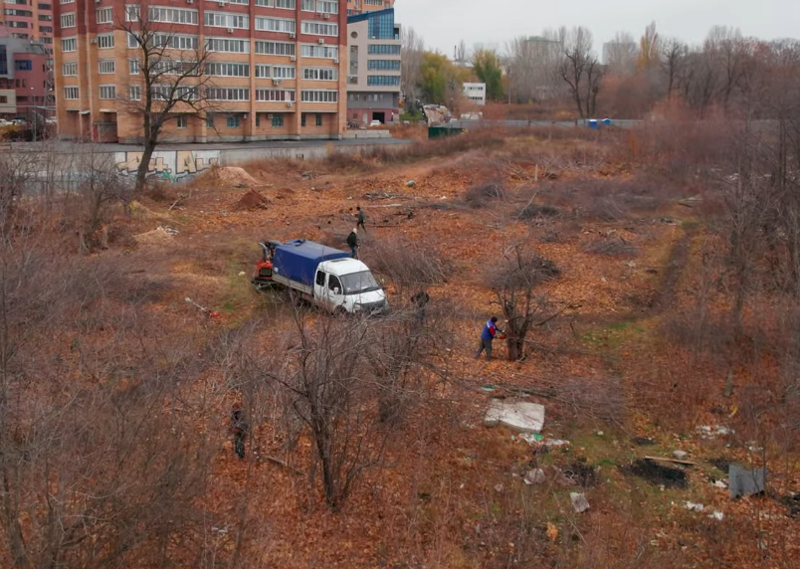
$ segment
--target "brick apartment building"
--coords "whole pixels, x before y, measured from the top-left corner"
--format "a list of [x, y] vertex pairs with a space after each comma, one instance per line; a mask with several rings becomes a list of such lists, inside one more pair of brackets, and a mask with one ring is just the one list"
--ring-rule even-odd
[[6, 119], [23, 118], [33, 121], [35, 113], [44, 118], [53, 112], [47, 108], [52, 106], [52, 87], [51, 56], [44, 44], [26, 39], [12, 37], [5, 26], [0, 26], [0, 117]]
[[375, 119], [384, 124], [397, 121], [399, 115], [401, 52], [400, 27], [394, 20], [394, 9], [386, 9], [348, 17], [347, 31], [349, 36], [349, 62], [347, 88], [347, 112], [349, 121], [368, 126]]
[[394, 7], [395, 0], [348, 0], [347, 5], [347, 15], [357, 15], [379, 10], [388, 9]]
[[190, 142], [316, 139], [339, 139], [345, 128], [346, 115], [347, 23], [346, 0], [153, 0], [143, 3], [115, 0], [59, 0], [55, 16], [55, 71], [58, 129], [60, 138], [137, 143], [143, 136], [142, 118], [133, 108], [142, 98], [141, 50], [121, 27], [139, 24], [126, 22], [129, 6], [138, 6], [140, 16], [152, 30], [162, 31], [167, 53], [191, 58], [199, 46], [205, 46], [211, 54], [206, 70], [204, 95], [212, 109], [200, 114], [180, 105], [162, 132], [161, 141]]

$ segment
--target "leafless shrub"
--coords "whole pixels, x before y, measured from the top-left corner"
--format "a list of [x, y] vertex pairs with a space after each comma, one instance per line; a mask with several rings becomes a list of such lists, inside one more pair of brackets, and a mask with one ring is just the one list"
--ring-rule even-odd
[[551, 205], [543, 204], [530, 203], [522, 208], [517, 216], [519, 219], [528, 221], [541, 218], [553, 218], [561, 215], [561, 211], [557, 208]]
[[639, 252], [636, 246], [621, 239], [605, 239], [594, 241], [584, 246], [584, 251], [591, 254], [620, 258], [629, 258], [636, 257]]
[[504, 198], [506, 194], [502, 181], [498, 179], [492, 180], [476, 184], [470, 187], [464, 194], [464, 201], [472, 207], [477, 208], [486, 207], [490, 201]]
[[405, 239], [395, 239], [388, 241], [375, 239], [366, 247], [362, 251], [362, 256], [365, 261], [375, 273], [388, 279], [395, 287], [399, 295], [404, 299], [418, 290], [424, 290], [433, 285], [445, 283], [452, 274], [453, 270], [453, 265], [439, 250], [427, 243]]

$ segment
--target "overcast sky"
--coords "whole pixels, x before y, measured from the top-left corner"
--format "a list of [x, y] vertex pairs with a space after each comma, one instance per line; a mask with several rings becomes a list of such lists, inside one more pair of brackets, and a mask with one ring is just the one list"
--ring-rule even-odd
[[463, 38], [469, 47], [476, 43], [491, 44], [503, 50], [507, 40], [520, 35], [535, 35], [547, 27], [583, 25], [591, 29], [595, 39], [594, 49], [600, 54], [603, 42], [610, 40], [617, 31], [628, 31], [638, 38], [651, 21], [655, 21], [661, 36], [675, 36], [691, 43], [700, 43], [714, 24], [741, 28], [742, 35], [770, 39], [800, 37], [800, 0], [501, 0], [395, 0], [396, 20], [403, 25], [410, 25], [421, 35], [429, 49], [437, 49], [452, 58], [455, 45]]

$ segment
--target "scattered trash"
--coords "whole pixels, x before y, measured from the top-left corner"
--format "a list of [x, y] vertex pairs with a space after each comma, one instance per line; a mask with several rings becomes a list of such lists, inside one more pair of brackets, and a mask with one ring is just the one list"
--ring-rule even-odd
[[713, 481], [713, 486], [714, 486], [720, 489], [727, 489], [728, 487], [728, 483], [724, 480], [719, 480]]
[[416, 183], [414, 180], [410, 180], [406, 182], [406, 186], [409, 187], [414, 187]]
[[684, 451], [680, 450], [675, 450], [673, 453], [673, 457], [678, 460], [684, 460], [688, 455], [688, 453]]
[[550, 541], [554, 542], [557, 538], [559, 533], [555, 525], [548, 521], [547, 526], [546, 535]]
[[564, 470], [564, 475], [574, 482], [576, 484], [584, 488], [595, 486], [598, 481], [598, 476], [599, 468], [583, 461], [579, 460], [572, 463], [569, 467]]
[[222, 528], [216, 527], [212, 527], [211, 530], [212, 532], [217, 534], [220, 535], [225, 535], [229, 532], [227, 527], [220, 527]]
[[574, 492], [570, 494], [572, 505], [576, 513], [582, 513], [590, 509], [590, 506], [586, 498], [585, 494], [581, 493], [574, 493]]
[[484, 385], [483, 387], [482, 385], [482, 390], [486, 392], [492, 392], [497, 390], [497, 386], [493, 385]]
[[246, 275], [245, 271], [240, 271], [238, 274], [239, 277], [244, 276]]
[[686, 488], [688, 483], [686, 473], [683, 469], [668, 467], [653, 461], [644, 459], [639, 459], [625, 469], [629, 473], [644, 479], [653, 484], [671, 488]]
[[219, 313], [210, 310], [200, 305], [193, 301], [190, 297], [186, 297], [185, 300], [188, 303], [193, 305], [210, 318], [217, 318], [220, 316]]
[[632, 442], [638, 446], [650, 446], [655, 445], [656, 441], [654, 439], [647, 437], [637, 437], [633, 439], [632, 438]]
[[543, 442], [543, 446], [549, 448], [557, 448], [571, 445], [570, 441], [566, 440], [556, 439], [545, 439]]
[[694, 503], [690, 501], [686, 501], [685, 504], [686, 509], [691, 510], [689, 511], [702, 512], [704, 509], [704, 504]]
[[729, 465], [729, 480], [730, 498], [735, 499], [744, 496], [759, 494], [765, 492], [767, 472], [765, 468], [760, 468], [751, 470], [747, 470], [736, 464]]
[[724, 512], [715, 511], [708, 515], [709, 519], [714, 519], [718, 521], [722, 521], [724, 518]]
[[159, 226], [156, 230], [162, 231], [169, 235], [174, 235], [172, 236], [179, 234], [179, 230], [173, 227], [169, 226]]
[[504, 485], [502, 484], [499, 484], [495, 485], [494, 489], [496, 492], [501, 493], [504, 491]]
[[545, 473], [541, 468], [537, 468], [526, 473], [523, 479], [526, 485], [530, 485], [543, 483], [546, 479]]
[[535, 444], [543, 441], [544, 437], [540, 434], [536, 433], [525, 433], [521, 434], [519, 438], [531, 444]]
[[496, 400], [492, 400], [485, 416], [484, 423], [487, 426], [503, 425], [518, 431], [525, 433], [536, 433], [540, 432], [544, 424], [545, 409], [543, 405], [527, 402], [520, 402]]
[[597, 430], [596, 435], [601, 437], [604, 436], [604, 432], [602, 431], [598, 431]]
[[734, 433], [733, 429], [728, 428], [723, 426], [714, 426], [702, 425], [696, 427], [696, 432], [703, 438], [714, 438], [718, 436], [726, 436]]

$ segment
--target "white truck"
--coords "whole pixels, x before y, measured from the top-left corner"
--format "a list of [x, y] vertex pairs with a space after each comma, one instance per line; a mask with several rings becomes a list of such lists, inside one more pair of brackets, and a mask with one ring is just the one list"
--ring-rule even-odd
[[388, 309], [386, 294], [363, 262], [351, 258], [348, 253], [306, 240], [296, 240], [285, 243], [270, 241], [261, 244], [265, 255], [257, 265], [253, 278], [254, 285], [261, 287], [275, 283], [289, 288], [305, 300], [331, 313], [370, 314], [380, 313]]

